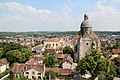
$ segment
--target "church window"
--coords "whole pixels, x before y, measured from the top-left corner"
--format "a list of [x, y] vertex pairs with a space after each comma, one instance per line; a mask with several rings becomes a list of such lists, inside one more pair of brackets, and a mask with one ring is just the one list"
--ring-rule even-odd
[[88, 45], [88, 43], [85, 44]]

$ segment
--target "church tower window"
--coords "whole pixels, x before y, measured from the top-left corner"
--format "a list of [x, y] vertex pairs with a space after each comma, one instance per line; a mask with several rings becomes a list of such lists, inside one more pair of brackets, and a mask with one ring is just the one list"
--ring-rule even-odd
[[85, 44], [88, 45], [88, 43]]

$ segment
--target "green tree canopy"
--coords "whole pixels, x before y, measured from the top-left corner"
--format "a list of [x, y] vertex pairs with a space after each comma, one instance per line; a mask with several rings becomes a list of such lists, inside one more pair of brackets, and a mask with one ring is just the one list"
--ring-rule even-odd
[[118, 41], [117, 42], [113, 47], [113, 48], [118, 49], [120, 48], [120, 40]]
[[72, 56], [73, 51], [71, 47], [70, 46], [66, 46], [65, 48], [64, 46], [63, 53], [66, 54], [71, 54]]
[[45, 61], [45, 66], [48, 67], [52, 68], [56, 66], [54, 65], [58, 62], [57, 61], [54, 57], [54, 54], [50, 53], [51, 54], [46, 54], [45, 58], [46, 56]]
[[63, 76], [61, 73], [54, 73], [56, 72], [49, 70], [51, 71], [48, 71], [45, 73], [44, 80], [55, 80], [55, 78], [59, 78]]
[[11, 50], [19, 50], [25, 47], [21, 45], [16, 43], [8, 43], [4, 46], [3, 45], [3, 50], [2, 54], [3, 52], [2, 58], [6, 57], [6, 53], [10, 51]]
[[97, 77], [102, 74], [104, 75], [107, 80], [112, 80], [114, 78], [115, 74], [115, 70], [113, 66], [113, 62], [109, 59], [102, 58], [101, 56], [101, 52], [97, 50], [92, 50], [91, 52], [87, 52], [85, 56], [85, 57], [80, 60], [79, 60], [77, 68], [77, 70], [81, 75], [85, 75], [87, 72], [91, 73], [92, 77], [91, 78], [93, 79]]
[[116, 69], [116, 73], [117, 77], [120, 77], [120, 56], [117, 57], [112, 60], [115, 62]]
[[1, 49], [0, 56], [2, 58], [7, 58], [7, 59], [10, 63], [11, 64], [15, 62], [17, 62], [21, 63], [27, 61], [30, 56], [33, 55], [32, 51], [25, 47], [19, 44], [15, 43], [6, 43], [6, 45], [2, 47], [4, 48]]
[[116, 73], [117, 77], [119, 77], [120, 79], [120, 67], [117, 67], [116, 69]]
[[25, 76], [23, 75], [18, 78], [15, 78], [15, 77], [11, 80], [30, 80]]
[[12, 63], [16, 62], [20, 62], [21, 58], [20, 60], [21, 56], [21, 52], [18, 50], [10, 50], [12, 51], [8, 51], [6, 54], [6, 57], [9, 62]]
[[12, 63], [16, 63], [17, 62], [22, 63], [27, 61], [29, 57], [33, 55], [33, 53], [29, 50], [27, 48], [23, 48], [20, 50], [11, 50], [6, 53], [6, 57], [9, 62]]
[[55, 73], [52, 71], [47, 71], [45, 74], [44, 80], [49, 80], [57, 78], [56, 77], [56, 73]]

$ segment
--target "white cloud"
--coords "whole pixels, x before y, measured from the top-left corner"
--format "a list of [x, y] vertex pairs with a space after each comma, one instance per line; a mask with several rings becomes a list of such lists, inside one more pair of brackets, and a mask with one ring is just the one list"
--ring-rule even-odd
[[[75, 10], [74, 9], [74, 8], [66, 5], [62, 7], [59, 7], [59, 10], [52, 11], [47, 9], [37, 9], [34, 7], [28, 5], [24, 5], [16, 2], [0, 2], [0, 31], [34, 31], [34, 30], [41, 31], [41, 30], [46, 31], [55, 31], [55, 30], [59, 31], [74, 30], [78, 31], [79, 27], [80, 21], [83, 20], [82, 16], [80, 16], [84, 14], [79, 13], [81, 14], [78, 15], [74, 15], [75, 12], [80, 12]], [[93, 10], [90, 12], [88, 12], [93, 25], [93, 30], [120, 30], [120, 26], [119, 28], [120, 22], [119, 24], [120, 18], [120, 10], [115, 7], [108, 5], [104, 4], [108, 2], [108, 0], [99, 0], [95, 5]], [[77, 9], [76, 6], [75, 9]], [[81, 9], [80, 5], [79, 6]], [[77, 16], [79, 17], [76, 17]]]
[[99, 0], [95, 5], [94, 11], [92, 12], [90, 12], [90, 16], [92, 17], [93, 21], [93, 25], [95, 26], [94, 29], [97, 30], [111, 30], [120, 31], [120, 22], [119, 24], [120, 18], [120, 10], [115, 7], [114, 7], [110, 5], [106, 5], [104, 4], [108, 2], [107, 1]]
[[95, 4], [95, 8], [94, 11], [90, 13], [91, 15], [97, 17], [95, 16], [106, 17], [114, 17], [118, 15], [119, 13], [120, 15], [120, 13], [119, 9], [115, 8], [116, 7], [108, 6], [104, 5], [104, 1], [100, 0]]
[[77, 27], [79, 27], [75, 25], [79, 25], [75, 23], [79, 22], [77, 21], [73, 18], [74, 17], [69, 16], [70, 10], [70, 8], [66, 8], [66, 7], [60, 12], [64, 14], [59, 14], [55, 12], [53, 12], [47, 9], [37, 9], [31, 6], [25, 5], [19, 3], [13, 2], [3, 2], [5, 3], [0, 2], [0, 11], [3, 13], [0, 13], [0, 18], [1, 16], [0, 21], [0, 30], [7, 31], [5, 30], [10, 31], [20, 31], [39, 30], [37, 31], [41, 30], [45, 30], [43, 31], [49, 30], [47, 31], [56, 30], [65, 30], [63, 31], [68, 30], [73, 30], [73, 28], [70, 28], [76, 26]]
[[4, 9], [11, 10], [12, 11], [16, 11], [22, 13], [31, 13], [44, 14], [51, 14], [53, 13], [49, 10], [38, 10], [31, 6], [25, 5], [20, 4], [15, 2], [3, 2], [5, 3], [0, 3], [1, 8]]

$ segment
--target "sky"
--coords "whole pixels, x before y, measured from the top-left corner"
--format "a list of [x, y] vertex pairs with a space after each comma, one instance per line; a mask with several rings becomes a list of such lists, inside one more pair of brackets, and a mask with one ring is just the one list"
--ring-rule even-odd
[[120, 31], [120, 0], [0, 0], [0, 31], [9, 31], [16, 32], [35, 31], [79, 31], [80, 29], [80, 25], [83, 20], [83, 15], [87, 12], [89, 19], [92, 24], [92, 27], [94, 31]]

